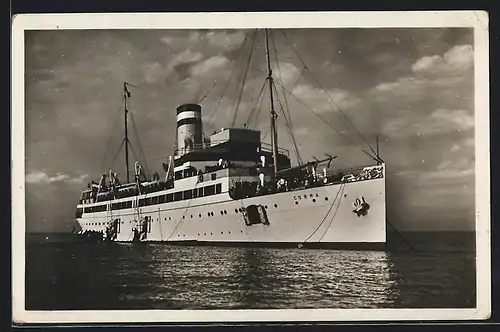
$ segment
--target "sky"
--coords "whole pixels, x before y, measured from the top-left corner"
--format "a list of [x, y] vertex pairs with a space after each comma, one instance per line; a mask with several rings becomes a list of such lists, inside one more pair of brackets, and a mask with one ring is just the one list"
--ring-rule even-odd
[[[26, 229], [32, 232], [71, 231], [77, 202], [81, 191], [91, 179], [96, 181], [112, 167], [123, 181], [126, 177], [123, 150], [119, 150], [123, 135], [122, 89], [124, 80], [136, 86], [131, 88], [129, 130], [132, 144], [131, 165], [137, 159], [144, 160], [149, 170], [163, 175], [162, 165], [175, 148], [176, 107], [183, 103], [201, 103], [205, 134], [230, 125], [260, 129], [264, 141], [269, 142], [269, 103], [267, 91], [261, 105], [258, 99], [266, 74], [264, 31], [247, 30], [50, 30], [25, 32], [26, 130]], [[302, 160], [325, 157], [326, 153], [337, 156], [331, 167], [363, 166], [374, 162], [361, 149], [369, 151], [366, 140], [374, 150], [378, 136], [381, 156], [387, 165], [387, 219], [397, 230], [472, 230], [475, 222], [474, 93], [474, 73], [473, 30], [459, 28], [343, 29], [303, 29], [270, 31], [272, 68], [281, 105], [290, 112], [291, 126]], [[277, 102], [279, 145], [290, 150], [292, 162], [297, 161], [280, 107]], [[240, 97], [243, 76], [245, 84]]]

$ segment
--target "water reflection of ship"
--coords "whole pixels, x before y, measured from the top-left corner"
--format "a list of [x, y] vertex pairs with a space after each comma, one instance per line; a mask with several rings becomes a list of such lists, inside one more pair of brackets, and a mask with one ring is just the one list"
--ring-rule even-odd
[[237, 262], [233, 266], [232, 272], [235, 277], [235, 281], [232, 286], [233, 297], [238, 304], [237, 307], [244, 309], [255, 308], [261, 308], [266, 307], [266, 303], [272, 297], [273, 292], [282, 288], [280, 277], [276, 273], [276, 269], [270, 260], [269, 251], [255, 248], [243, 248]]
[[[343, 118], [338, 124], [346, 126], [340, 130], [307, 105], [273, 73], [280, 73], [280, 62], [273, 34], [265, 29], [266, 74], [263, 78], [263, 85], [249, 118], [240, 129], [235, 124], [239, 103], [234, 111], [233, 120], [228, 128], [224, 128], [210, 136], [203, 134], [202, 111], [200, 102], [183, 104], [177, 108], [176, 148], [168, 163], [163, 163], [165, 175], [163, 180], [158, 173], [150, 174], [144, 156], [135, 163], [135, 179], [129, 179], [129, 153], [128, 120], [132, 85], [125, 82], [123, 88], [125, 136], [121, 145], [125, 148], [126, 181], [122, 184], [114, 170], [101, 176], [100, 181], [91, 183], [82, 192], [75, 216], [85, 236], [88, 232], [101, 232], [105, 241], [161, 241], [175, 244], [186, 243], [217, 245], [240, 245], [380, 249], [384, 249], [386, 240], [385, 163], [361, 134], [308, 67], [287, 35], [283, 33], [284, 39], [292, 48], [303, 66], [303, 74], [309, 74], [328, 98], [327, 106], [338, 112]], [[325, 154], [328, 158], [303, 161], [294, 134], [288, 102], [289, 97], [297, 99], [297, 105], [304, 105], [312, 114], [311, 119], [318, 117], [332, 129], [371, 158], [369, 165], [331, 168], [332, 161], [337, 157]], [[256, 124], [265, 94], [269, 98], [271, 144], [264, 143], [260, 130], [250, 129], [249, 124]], [[259, 35], [256, 31], [248, 37], [252, 44], [247, 56], [243, 57], [241, 81], [237, 101], [241, 99], [256, 40]], [[277, 120], [280, 112], [297, 164], [293, 165], [289, 151], [279, 146]], [[356, 142], [348, 134], [356, 135]]]
[[394, 302], [399, 298], [398, 289], [391, 286], [395, 281], [391, 279], [390, 256], [385, 252], [377, 252], [355, 251], [350, 252], [282, 251], [263, 249], [253, 249], [249, 248], [244, 251], [232, 267], [232, 273], [236, 278], [229, 289], [232, 299], [238, 303], [237, 308], [251, 309], [330, 308], [371, 308], [392, 307]]

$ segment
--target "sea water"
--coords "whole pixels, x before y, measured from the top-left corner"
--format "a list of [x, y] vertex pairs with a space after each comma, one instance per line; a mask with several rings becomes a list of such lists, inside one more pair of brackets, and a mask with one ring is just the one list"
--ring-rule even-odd
[[329, 308], [458, 308], [475, 307], [475, 236], [473, 232], [409, 233], [389, 234], [387, 251], [339, 251], [335, 250], [193, 247], [180, 247], [161, 244], [76, 243], [68, 236], [53, 234], [28, 234], [26, 252], [26, 310], [35, 310], [176, 309], [254, 309]]

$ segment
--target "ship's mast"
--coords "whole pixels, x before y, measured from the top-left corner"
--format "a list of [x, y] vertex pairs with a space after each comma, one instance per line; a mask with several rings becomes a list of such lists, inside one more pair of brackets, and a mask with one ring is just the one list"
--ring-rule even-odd
[[267, 60], [268, 74], [267, 78], [269, 82], [270, 97], [271, 117], [270, 116], [271, 122], [271, 139], [273, 158], [273, 163], [274, 169], [273, 180], [275, 180], [278, 172], [278, 137], [277, 133], [275, 119], [276, 121], [276, 113], [274, 109], [273, 90], [273, 79], [271, 66], [270, 61], [269, 43], [268, 36], [268, 31], [266, 28], [265, 31], [266, 55]]
[[125, 149], [126, 174], [127, 178], [127, 183], [130, 183], [129, 174], [129, 159], [128, 146], [129, 142], [128, 135], [128, 99], [131, 95], [127, 87], [128, 83], [124, 82], [124, 127], [125, 135], [124, 139]]

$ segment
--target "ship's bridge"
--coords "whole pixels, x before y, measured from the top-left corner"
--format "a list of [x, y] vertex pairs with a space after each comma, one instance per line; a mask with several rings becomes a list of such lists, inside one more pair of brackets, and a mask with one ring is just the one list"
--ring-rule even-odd
[[[264, 156], [267, 165], [273, 165], [272, 149], [270, 145], [261, 142], [260, 131], [242, 128], [224, 128], [219, 131], [214, 133], [202, 143], [197, 145], [192, 145], [187, 148], [181, 148], [176, 150], [174, 163], [174, 167], [178, 167], [190, 162], [216, 162], [223, 160], [232, 163], [240, 164], [249, 163], [261, 163]], [[289, 153], [286, 149], [278, 148], [278, 169], [284, 169], [290, 167]]]

